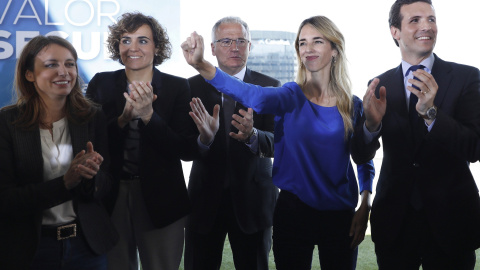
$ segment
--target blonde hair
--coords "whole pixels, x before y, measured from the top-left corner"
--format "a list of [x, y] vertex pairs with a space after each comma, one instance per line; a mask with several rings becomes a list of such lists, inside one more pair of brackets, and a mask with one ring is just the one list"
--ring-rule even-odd
[[298, 71], [296, 81], [299, 86], [303, 88], [307, 81], [307, 71], [300, 58], [299, 45], [299, 36], [303, 27], [308, 24], [312, 26], [326, 38], [330, 42], [332, 49], [337, 50], [338, 53], [332, 60], [330, 72], [330, 77], [329, 86], [336, 98], [336, 105], [340, 113], [343, 120], [345, 132], [345, 139], [347, 139], [349, 135], [353, 130], [352, 118], [353, 112], [353, 103], [351, 89], [351, 82], [348, 74], [347, 65], [347, 61], [345, 53], [345, 43], [343, 35], [337, 27], [331, 20], [324, 16], [314, 16], [303, 21], [299, 27], [295, 43], [296, 55], [297, 53]]

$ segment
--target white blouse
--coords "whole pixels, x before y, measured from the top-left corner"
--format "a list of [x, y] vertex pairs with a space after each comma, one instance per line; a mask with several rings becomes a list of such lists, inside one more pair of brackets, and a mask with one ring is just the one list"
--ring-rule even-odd
[[[67, 171], [74, 156], [72, 147], [71, 138], [68, 127], [68, 121], [64, 118], [53, 123], [52, 133], [51, 135], [48, 129], [40, 129], [42, 153], [44, 164], [43, 163], [44, 170], [43, 177], [44, 181], [48, 181], [64, 175]], [[42, 225], [58, 225], [67, 223], [75, 220], [76, 216], [73, 207], [72, 201], [71, 200], [64, 203], [43, 211]]]

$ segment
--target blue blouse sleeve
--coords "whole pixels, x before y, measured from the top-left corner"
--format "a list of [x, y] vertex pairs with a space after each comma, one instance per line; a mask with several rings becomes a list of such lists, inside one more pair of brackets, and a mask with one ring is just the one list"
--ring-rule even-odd
[[[357, 172], [359, 184], [360, 193], [365, 190], [372, 192], [373, 181], [375, 174], [375, 170], [373, 160], [371, 160], [363, 164], [357, 164]], [[356, 121], [360, 120], [363, 114], [363, 107], [362, 100], [357, 97], [358, 96], [353, 96], [354, 108], [354, 117], [352, 123], [355, 127]]]
[[375, 170], [373, 160], [371, 160], [364, 164], [358, 165], [357, 166], [357, 172], [358, 176], [360, 193], [365, 190], [367, 190], [371, 193], [372, 193], [372, 189], [373, 181], [375, 174]]
[[217, 89], [217, 90], [230, 96], [235, 100], [252, 109], [258, 113], [265, 114], [265, 113], [278, 115], [283, 111], [288, 110], [295, 106], [294, 102], [292, 102], [295, 92], [291, 87], [293, 83], [288, 83], [281, 87], [264, 87], [247, 83], [237, 79], [216, 68], [216, 72], [215, 77], [211, 80], [205, 80], [209, 83]]

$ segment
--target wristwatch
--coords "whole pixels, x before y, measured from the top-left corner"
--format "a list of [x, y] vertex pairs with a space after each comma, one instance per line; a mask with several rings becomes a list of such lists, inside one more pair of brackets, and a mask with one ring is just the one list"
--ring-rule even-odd
[[424, 116], [419, 114], [419, 116], [426, 120], [432, 120], [436, 118], [437, 112], [437, 108], [434, 104], [432, 107], [428, 108]]
[[258, 133], [257, 129], [255, 128], [253, 128], [252, 133], [248, 136], [244, 142], [247, 144], [251, 144], [257, 139]]

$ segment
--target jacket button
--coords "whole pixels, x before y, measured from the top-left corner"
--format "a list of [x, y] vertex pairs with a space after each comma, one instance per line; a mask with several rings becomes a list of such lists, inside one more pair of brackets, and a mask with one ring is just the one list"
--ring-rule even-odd
[[416, 168], [420, 167], [420, 164], [416, 162], [415, 163], [414, 161], [413, 166]]

